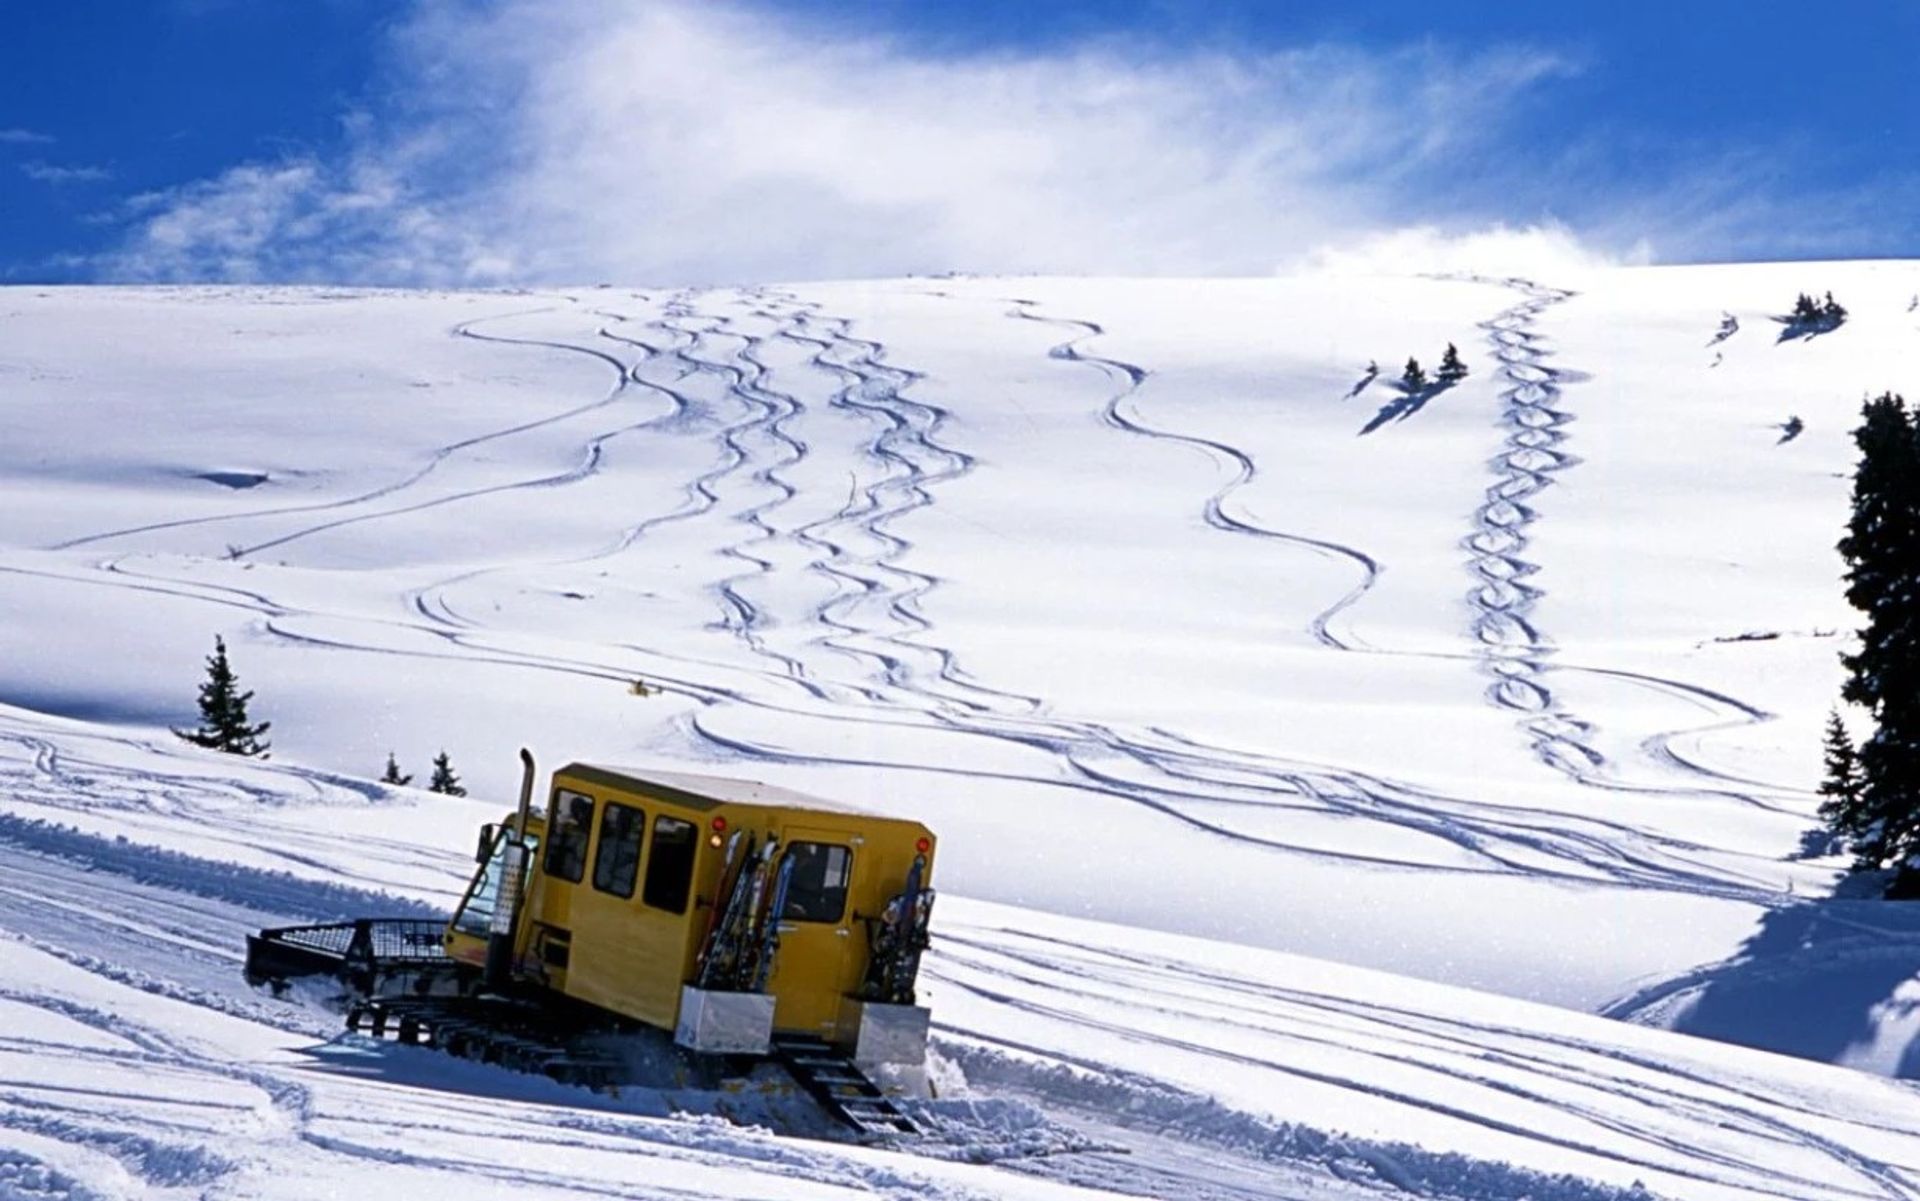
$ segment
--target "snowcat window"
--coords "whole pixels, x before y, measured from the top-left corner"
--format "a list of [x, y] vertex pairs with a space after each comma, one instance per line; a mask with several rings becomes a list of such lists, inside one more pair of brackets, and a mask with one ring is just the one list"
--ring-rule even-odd
[[685, 912], [698, 843], [696, 827], [690, 822], [662, 815], [654, 823], [651, 854], [642, 899], [649, 906], [677, 914]]
[[[486, 938], [499, 895], [504, 866], [505, 829], [497, 829], [489, 856], [454, 923], [456, 931]], [[531, 836], [526, 839], [527, 857], [524, 861], [529, 875], [538, 851], [538, 838]], [[523, 889], [528, 881], [523, 880]]]
[[595, 854], [593, 885], [595, 889], [624, 898], [632, 898], [641, 852], [640, 842], [644, 829], [644, 813], [636, 808], [609, 800], [604, 807], [601, 820], [598, 849]]
[[793, 859], [793, 867], [781, 920], [838, 923], [845, 911], [850, 877], [851, 851], [843, 846], [812, 842], [794, 842], [785, 853]]
[[547, 875], [578, 884], [582, 879], [591, 827], [594, 801], [586, 795], [559, 788], [555, 794], [553, 823], [544, 868]]

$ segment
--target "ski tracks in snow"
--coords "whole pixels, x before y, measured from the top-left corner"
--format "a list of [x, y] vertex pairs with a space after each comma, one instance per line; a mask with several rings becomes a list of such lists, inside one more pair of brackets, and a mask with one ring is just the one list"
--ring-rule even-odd
[[[1030, 1042], [958, 1029], [960, 1061], [991, 1055], [968, 1070], [984, 1076], [996, 1066], [1009, 1085], [1028, 1088], [1060, 1107], [1090, 1099], [1075, 1092], [1105, 1090], [1102, 1107], [1168, 1124], [1196, 1141], [1248, 1142], [1247, 1118], [1230, 1122], [1200, 1098], [1169, 1097], [1165, 1082], [1137, 1077], [1124, 1066], [1131, 1059], [1163, 1053], [1215, 1062], [1222, 1077], [1248, 1068], [1441, 1117], [1472, 1127], [1664, 1179], [1675, 1195], [1710, 1187], [1794, 1200], [1824, 1193], [1899, 1201], [1920, 1196], [1915, 1171], [1865, 1155], [1837, 1133], [1833, 1118], [1790, 1089], [1764, 1085], [1733, 1069], [1679, 1062], [1572, 1035], [1285, 986], [1234, 969], [1060, 940], [1027, 930], [949, 930], [929, 967], [940, 982], [1024, 1017], [1005, 1026], [1033, 1032]], [[1410, 1146], [1381, 1147], [1339, 1137], [1303, 1148], [1295, 1131], [1268, 1129], [1267, 1139], [1289, 1145], [1288, 1158], [1352, 1155], [1392, 1165], [1401, 1189], [1450, 1195], [1446, 1159]], [[1476, 1178], [1472, 1196], [1554, 1197], [1553, 1182], [1495, 1173]], [[1074, 1041], [1039, 1034], [1046, 1025], [1113, 1040], [1113, 1051], [1078, 1060], [1031, 1044]], [[1920, 1132], [1862, 1115], [1851, 1120], [1856, 1136]], [[1781, 1147], [1794, 1150], [1795, 1167], [1764, 1166]], [[1693, 1130], [1714, 1129], [1723, 1141], [1703, 1148]], [[1077, 1070], [1080, 1077], [1047, 1068], [1049, 1063]]]
[[1381, 568], [1374, 558], [1358, 548], [1263, 526], [1231, 504], [1234, 496], [1257, 478], [1257, 467], [1251, 455], [1236, 446], [1201, 436], [1153, 425], [1138, 411], [1137, 395], [1150, 374], [1141, 366], [1085, 352], [1081, 344], [1106, 332], [1101, 325], [1084, 319], [1051, 317], [1038, 314], [1036, 301], [1014, 298], [1012, 316], [1081, 332], [1050, 349], [1052, 358], [1095, 366], [1123, 385], [1106, 403], [1101, 414], [1106, 424], [1129, 433], [1199, 450], [1228, 470], [1230, 479], [1202, 502], [1203, 518], [1210, 527], [1234, 534], [1270, 540], [1304, 549], [1357, 570], [1359, 577], [1352, 589], [1315, 615], [1307, 622], [1307, 629], [1318, 642], [1338, 650], [1357, 649], [1351, 634], [1343, 638], [1330, 630], [1332, 620], [1359, 601], [1375, 585]]
[[[1044, 756], [1056, 769], [1003, 771], [942, 761], [894, 764], [946, 774], [1018, 780], [1142, 806], [1190, 829], [1249, 845], [1334, 860], [1516, 874], [1749, 895], [1749, 886], [1701, 863], [1706, 850], [1612, 822], [1450, 798], [1405, 783], [1205, 743], [1164, 729], [1127, 729], [1047, 711], [1043, 698], [1002, 691], [969, 675], [921, 610], [940, 580], [912, 564], [916, 549], [901, 523], [932, 503], [940, 485], [972, 470], [972, 457], [943, 440], [948, 413], [910, 393], [919, 377], [841, 319], [791, 295], [764, 291], [732, 295], [678, 294], [645, 323], [602, 304], [594, 337], [625, 357], [594, 345], [489, 333], [486, 338], [591, 354], [619, 373], [604, 396], [568, 412], [587, 413], [644, 388], [668, 405], [637, 424], [628, 413], [592, 436], [708, 441], [712, 455], [684, 485], [682, 503], [671, 511], [636, 515], [604, 548], [581, 560], [528, 560], [473, 570], [411, 595], [413, 621], [361, 618], [439, 641], [439, 651], [371, 644], [333, 629], [303, 628], [302, 611], [241, 589], [150, 579], [138, 584], [259, 612], [274, 635], [291, 641], [423, 658], [475, 659], [623, 683], [637, 674], [693, 702], [687, 728], [721, 757], [881, 766], [856, 756], [768, 741], [724, 718], [731, 710], [834, 723], [950, 733]], [[747, 665], [653, 638], [570, 653], [525, 648], [514, 633], [461, 615], [458, 589], [497, 570], [590, 565], [612, 571], [671, 530], [707, 556], [699, 584], [712, 598], [713, 627], [747, 652]], [[1199, 503], [1209, 526], [1238, 538], [1333, 559], [1355, 570], [1356, 585], [1313, 617], [1308, 628], [1329, 648], [1357, 649], [1333, 623], [1369, 589], [1380, 568], [1364, 551], [1261, 526], [1235, 500], [1256, 475], [1254, 459], [1239, 447], [1151, 422], [1138, 405], [1147, 370], [1084, 349], [1103, 329], [1096, 323], [1044, 316], [1022, 301], [1011, 315], [1069, 331], [1050, 357], [1115, 381], [1101, 414], [1111, 429], [1208, 455], [1228, 477]], [[1529, 345], [1530, 309], [1496, 324], [1507, 358], [1514, 439], [1504, 460], [1512, 473], [1487, 500], [1483, 589], [1487, 635], [1527, 634], [1523, 499], [1556, 463], [1552, 376]], [[1390, 823], [1434, 841], [1454, 867], [1254, 832], [1242, 816], [1285, 809]], [[844, 457], [852, 473], [846, 502], [825, 509], [792, 480], [822, 455]], [[838, 432], [819, 424], [824, 412], [837, 414]]]
[[[1712, 794], [1756, 807], [1788, 812], [1799, 811], [1750, 791], [1758, 787], [1776, 794], [1791, 790], [1725, 773], [1689, 759], [1672, 746], [1677, 738], [1771, 720], [1771, 715], [1736, 698], [1683, 681], [1622, 670], [1554, 662], [1558, 650], [1535, 619], [1535, 605], [1547, 594], [1531, 580], [1541, 570], [1530, 554], [1539, 513], [1530, 502], [1581, 461], [1568, 447], [1573, 414], [1565, 405], [1563, 386], [1582, 374], [1557, 365], [1535, 323], [1549, 311], [1577, 294], [1516, 277], [1478, 280], [1518, 291], [1522, 299], [1484, 324], [1503, 381], [1501, 423], [1508, 433], [1504, 447], [1488, 464], [1495, 476], [1473, 518], [1474, 529], [1463, 542], [1475, 583], [1466, 598], [1471, 614], [1470, 629], [1489, 683], [1486, 693], [1489, 703], [1515, 714], [1539, 761], [1582, 784], [1627, 792]], [[1684, 774], [1691, 782], [1682, 788], [1629, 784], [1618, 780], [1592, 737], [1597, 727], [1571, 710], [1550, 686], [1555, 672], [1625, 682], [1699, 707], [1717, 719], [1705, 725], [1651, 734], [1639, 744], [1648, 761]]]
[[1544, 678], [1553, 648], [1532, 620], [1532, 610], [1542, 592], [1527, 581], [1539, 568], [1526, 558], [1536, 513], [1526, 502], [1550, 485], [1553, 476], [1579, 462], [1562, 448], [1571, 415], [1559, 407], [1561, 370], [1545, 364], [1547, 356], [1532, 325], [1543, 311], [1568, 299], [1572, 293], [1520, 280], [1509, 281], [1524, 299], [1485, 324], [1504, 383], [1502, 424], [1509, 430], [1505, 447], [1491, 462], [1496, 478], [1474, 516], [1475, 531], [1464, 542], [1477, 583], [1466, 598], [1473, 611], [1471, 626], [1486, 671], [1494, 678], [1487, 692], [1491, 703], [1519, 714], [1538, 757], [1577, 779], [1604, 765], [1604, 759], [1585, 739], [1592, 727], [1558, 705]]

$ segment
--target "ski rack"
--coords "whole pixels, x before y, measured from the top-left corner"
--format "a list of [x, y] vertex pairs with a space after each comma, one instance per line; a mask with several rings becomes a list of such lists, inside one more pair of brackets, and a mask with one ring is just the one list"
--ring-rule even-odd
[[920, 1127], [849, 1058], [822, 1039], [808, 1035], [776, 1034], [772, 1041], [773, 1054], [796, 1082], [837, 1119], [868, 1138], [888, 1139], [921, 1134]]

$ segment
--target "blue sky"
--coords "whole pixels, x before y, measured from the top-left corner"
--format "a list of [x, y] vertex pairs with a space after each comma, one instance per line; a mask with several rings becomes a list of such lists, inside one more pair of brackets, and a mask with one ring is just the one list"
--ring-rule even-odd
[[1440, 237], [1544, 225], [1603, 253], [1673, 259], [1912, 256], [1920, 239], [1920, 110], [1907, 79], [1920, 45], [1920, 5], [1904, 0], [1805, 3], [1248, 3], [791, 0], [781, 5], [595, 0], [561, 6], [523, 0], [72, 0], [11, 5], [0, 47], [0, 278], [11, 282], [167, 278], [360, 279], [376, 282], [499, 282], [597, 275], [759, 277], [959, 269], [1260, 271], [1397, 228], [1420, 227]]

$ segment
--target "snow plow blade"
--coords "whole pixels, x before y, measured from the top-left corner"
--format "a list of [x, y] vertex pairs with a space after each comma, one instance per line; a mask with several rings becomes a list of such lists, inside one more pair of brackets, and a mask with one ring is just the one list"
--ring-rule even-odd
[[443, 944], [445, 925], [441, 920], [408, 918], [362, 919], [347, 922], [270, 928], [248, 937], [245, 977], [255, 988], [266, 984], [279, 993], [291, 979], [315, 976], [335, 977], [363, 996], [374, 995], [383, 981], [393, 976], [428, 974], [452, 968]]

